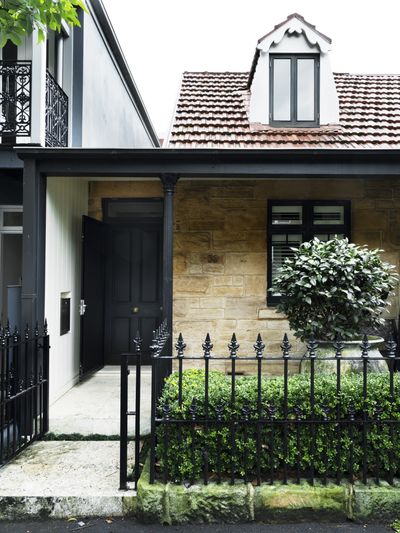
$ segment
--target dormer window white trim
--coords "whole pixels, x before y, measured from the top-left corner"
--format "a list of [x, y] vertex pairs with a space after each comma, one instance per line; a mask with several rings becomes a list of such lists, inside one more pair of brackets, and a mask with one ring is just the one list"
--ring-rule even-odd
[[319, 54], [270, 54], [270, 85], [269, 89], [270, 107], [270, 114], [269, 121], [272, 126], [285, 127], [315, 127], [319, 125]]
[[[274, 128], [279, 127], [290, 127], [294, 128], [334, 126], [339, 125], [339, 101], [334, 78], [331, 68], [329, 54], [331, 47], [331, 40], [297, 14], [293, 14], [258, 41], [257, 46], [249, 76], [247, 87], [250, 93], [249, 106], [249, 118], [250, 124], [258, 128], [262, 126]], [[294, 108], [301, 102], [293, 103], [293, 96], [291, 92], [288, 101], [291, 111], [290, 120], [283, 120], [273, 117], [273, 105], [271, 97], [271, 58], [285, 55], [299, 58], [304, 55], [308, 57], [318, 57], [317, 67], [318, 71], [315, 77], [315, 83], [319, 86], [311, 92], [310, 99], [314, 96], [319, 99], [314, 103], [314, 120], [303, 120]], [[298, 82], [291, 86], [291, 90], [296, 91], [301, 99], [302, 90], [297, 90]]]

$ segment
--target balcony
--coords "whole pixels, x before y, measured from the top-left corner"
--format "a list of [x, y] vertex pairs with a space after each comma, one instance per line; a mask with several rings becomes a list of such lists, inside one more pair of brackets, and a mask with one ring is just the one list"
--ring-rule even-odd
[[4, 61], [0, 61], [0, 135], [3, 142], [14, 143], [16, 137], [29, 137], [31, 134], [31, 70], [32, 66], [30, 61], [18, 61], [12, 62]]
[[[31, 61], [0, 61], [0, 138], [2, 143], [15, 144], [17, 138], [31, 137], [32, 105], [32, 66]], [[64, 147], [68, 145], [68, 97], [48, 71], [46, 74], [46, 97], [45, 120], [46, 127], [45, 134], [45, 145], [49, 147]]]
[[47, 70], [46, 75], [46, 122], [45, 143], [47, 147], [66, 147], [68, 144], [68, 97], [49, 72]]

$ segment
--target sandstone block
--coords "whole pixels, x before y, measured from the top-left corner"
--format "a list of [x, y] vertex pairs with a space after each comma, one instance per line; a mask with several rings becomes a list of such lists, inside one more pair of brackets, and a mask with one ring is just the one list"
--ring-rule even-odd
[[224, 228], [225, 222], [223, 217], [205, 217], [198, 220], [191, 220], [189, 223], [189, 229], [193, 231], [199, 231], [205, 230], [209, 231], [214, 230], [221, 230]]
[[203, 273], [210, 273], [210, 274], [214, 273], [223, 274], [225, 270], [225, 268], [223, 264], [204, 264], [202, 267]]
[[220, 309], [202, 308], [198, 309], [194, 308], [192, 309], [188, 309], [186, 316], [188, 319], [192, 319], [196, 321], [198, 320], [217, 319], [224, 317], [224, 309]]
[[185, 317], [189, 309], [198, 308], [199, 306], [199, 298], [175, 298], [173, 304], [173, 311], [175, 317]]
[[243, 296], [244, 292], [244, 291], [243, 287], [235, 286], [214, 286], [212, 289], [212, 294], [216, 296], [223, 296], [236, 297]]
[[210, 249], [211, 237], [209, 233], [205, 232], [190, 232], [186, 233], [177, 233], [174, 237], [175, 249], [179, 251], [179, 250], [183, 250], [191, 252], [202, 251], [206, 251]]
[[256, 319], [257, 315], [258, 307], [258, 303], [254, 299], [244, 298], [231, 298], [227, 297], [225, 307], [225, 318], [242, 319]]
[[203, 297], [199, 299], [199, 304], [200, 308], [223, 308], [225, 303], [223, 298], [215, 297], [209, 296], [211, 297]]
[[227, 253], [225, 260], [225, 273], [234, 275], [257, 274], [261, 275], [266, 273], [266, 254], [260, 253]]
[[259, 276], [255, 275], [253, 276], [244, 276], [244, 282], [245, 296], [255, 296], [266, 297], [266, 276]]
[[174, 255], [173, 260], [173, 265], [174, 273], [176, 274], [180, 274], [185, 272], [187, 267], [187, 259], [185, 255], [180, 253]]
[[272, 320], [285, 320], [285, 316], [282, 314], [277, 312], [275, 308], [261, 308], [260, 310], [259, 308], [258, 316], [259, 320], [265, 320], [263, 319]]
[[229, 286], [233, 284], [233, 280], [232, 276], [228, 276], [224, 275], [222, 276], [217, 276], [213, 277], [214, 286]]
[[205, 276], [177, 276], [174, 281], [174, 292], [179, 293], [206, 293], [210, 285], [210, 279]]
[[254, 198], [254, 185], [244, 185], [239, 182], [237, 183], [226, 184], [215, 186], [211, 186], [210, 191], [210, 197], [225, 198]]

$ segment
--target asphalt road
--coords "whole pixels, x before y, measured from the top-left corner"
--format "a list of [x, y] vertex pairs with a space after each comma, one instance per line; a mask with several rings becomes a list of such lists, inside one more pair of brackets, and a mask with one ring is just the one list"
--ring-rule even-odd
[[305, 523], [270, 525], [257, 523], [230, 525], [198, 525], [176, 526], [148, 525], [138, 524], [132, 520], [116, 519], [77, 519], [73, 521], [62, 520], [48, 521], [0, 522], [0, 533], [54, 533], [63, 532], [102, 533], [176, 533], [184, 532], [189, 533], [347, 533], [383, 533], [394, 532], [389, 526], [381, 524], [373, 524], [363, 525], [348, 523], [335, 524]]

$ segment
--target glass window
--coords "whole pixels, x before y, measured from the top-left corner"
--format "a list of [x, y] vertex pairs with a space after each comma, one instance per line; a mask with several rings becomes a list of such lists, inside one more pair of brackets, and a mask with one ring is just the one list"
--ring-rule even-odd
[[315, 121], [315, 82], [314, 78], [315, 66], [315, 59], [297, 59], [297, 121]]
[[291, 100], [290, 96], [291, 90], [291, 59], [274, 59], [273, 91], [273, 120], [278, 121], [291, 121]]
[[272, 206], [272, 224], [288, 224], [295, 225], [302, 224], [303, 210], [302, 206], [295, 206], [297, 205], [290, 206], [282, 205]]
[[22, 211], [4, 211], [3, 216], [3, 226], [8, 227], [21, 227], [23, 224], [22, 220], [23, 216], [23, 215]]
[[319, 121], [319, 80], [318, 76], [319, 56], [311, 54], [303, 55], [284, 55], [272, 56], [270, 66], [270, 110], [270, 123], [279, 126], [317, 126]]
[[[323, 241], [331, 240], [337, 236], [341, 238], [350, 238], [350, 201], [325, 202], [319, 201], [288, 202], [287, 204], [281, 201], [270, 201], [268, 209], [269, 220], [268, 225], [268, 286], [271, 287], [274, 279], [285, 260], [293, 255], [295, 249], [302, 243], [316, 237]], [[267, 304], [273, 304], [279, 302], [279, 294], [272, 294], [268, 291]]]
[[313, 206], [313, 225], [340, 225], [344, 224], [344, 206], [332, 205], [325, 205], [321, 206]]
[[285, 259], [293, 256], [294, 252], [293, 248], [298, 248], [303, 240], [303, 236], [300, 234], [272, 234], [271, 258], [272, 278], [273, 280], [281, 266], [282, 266]]

